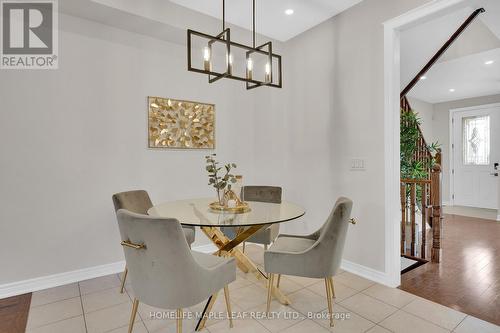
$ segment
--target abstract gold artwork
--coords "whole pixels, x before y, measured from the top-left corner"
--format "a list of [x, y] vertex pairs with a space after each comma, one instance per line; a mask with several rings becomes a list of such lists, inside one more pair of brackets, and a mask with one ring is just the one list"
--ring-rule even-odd
[[200, 149], [211, 149], [215, 148], [215, 106], [211, 104], [157, 97], [148, 97], [149, 121], [149, 148], [156, 148]]

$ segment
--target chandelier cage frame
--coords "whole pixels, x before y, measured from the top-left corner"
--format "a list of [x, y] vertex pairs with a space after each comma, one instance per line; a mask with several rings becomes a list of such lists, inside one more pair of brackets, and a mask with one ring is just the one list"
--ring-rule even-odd
[[[208, 82], [213, 83], [223, 78], [226, 78], [246, 82], [246, 90], [253, 89], [262, 86], [266, 86], [278, 88], [282, 88], [282, 59], [281, 55], [273, 53], [271, 40], [259, 46], [256, 46], [255, 19], [255, 0], [253, 0], [253, 27], [252, 31], [253, 45], [249, 46], [232, 41], [230, 28], [226, 28], [225, 23], [225, 0], [222, 3], [223, 10], [222, 27], [222, 32], [215, 36], [190, 29], [187, 30], [187, 47], [188, 51], [187, 56], [188, 71], [200, 73], [208, 75]], [[209, 59], [205, 59], [205, 63], [204, 68], [200, 68], [194, 67], [192, 59], [193, 41], [194, 36], [200, 37], [207, 40], [207, 45], [206, 47]], [[252, 73], [253, 67], [249, 70], [249, 63], [253, 52], [267, 57], [265, 81], [254, 79]], [[225, 72], [214, 71], [212, 67], [212, 47], [215, 42], [224, 43], [226, 52], [226, 61]], [[229, 59], [232, 57], [231, 48], [238, 48], [245, 51], [246, 57], [246, 76], [235, 75], [232, 71], [232, 63]], [[277, 82], [273, 82], [273, 67], [275, 61], [277, 65]]]

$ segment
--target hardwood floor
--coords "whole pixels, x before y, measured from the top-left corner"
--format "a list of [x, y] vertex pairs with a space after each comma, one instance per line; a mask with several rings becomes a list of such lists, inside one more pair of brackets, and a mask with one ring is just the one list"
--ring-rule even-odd
[[[490, 322], [500, 326], [500, 223], [496, 221], [456, 215], [445, 215], [443, 226], [443, 259], [441, 264], [428, 263], [402, 275], [402, 281], [400, 289]], [[0, 300], [0, 333], [21, 333], [25, 330], [31, 299], [31, 293], [19, 296]]]
[[26, 325], [31, 301], [31, 293], [22, 295], [3, 299], [0, 299], [0, 333], [24, 333], [26, 329]]
[[500, 325], [500, 222], [496, 221], [456, 215], [445, 215], [443, 226], [443, 259], [440, 264], [428, 263], [402, 275], [400, 289], [493, 323]]

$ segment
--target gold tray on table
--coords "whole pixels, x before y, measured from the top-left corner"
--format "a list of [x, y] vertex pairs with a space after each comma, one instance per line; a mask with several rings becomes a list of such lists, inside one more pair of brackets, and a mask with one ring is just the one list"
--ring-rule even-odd
[[223, 212], [238, 213], [236, 214], [249, 212], [251, 209], [247, 203], [245, 202], [240, 203], [240, 204], [235, 207], [230, 208], [222, 205], [218, 202], [213, 202], [209, 204], [210, 209], [215, 210], [213, 211]]

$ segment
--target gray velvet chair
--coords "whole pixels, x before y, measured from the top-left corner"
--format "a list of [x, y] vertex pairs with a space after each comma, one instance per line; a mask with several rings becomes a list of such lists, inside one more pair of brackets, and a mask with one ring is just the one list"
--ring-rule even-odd
[[[276, 203], [278, 204], [282, 202], [282, 187], [266, 186], [243, 186], [241, 192], [241, 199], [244, 201], [251, 201], [271, 203]], [[260, 231], [251, 237], [245, 242], [243, 244], [243, 252], [245, 252], [245, 243], [248, 242], [252, 243], [263, 244], [265, 249], [275, 240], [279, 233], [279, 223], [276, 223]], [[236, 236], [234, 228], [221, 228], [222, 232], [231, 239]]]
[[228, 284], [236, 279], [236, 266], [234, 258], [224, 258], [192, 251], [189, 247], [180, 224], [176, 219], [162, 218], [156, 218], [145, 215], [137, 214], [121, 208], [117, 213], [118, 223], [124, 252], [132, 286], [135, 296], [133, 303], [128, 332], [132, 332], [139, 302], [155, 307], [166, 309], [177, 309], [177, 332], [182, 332], [182, 325], [183, 309], [198, 304], [224, 289], [229, 320], [232, 328], [231, 310], [229, 297]]
[[[112, 195], [112, 199], [115, 207], [115, 212], [121, 209], [126, 209], [132, 212], [139, 214], [147, 215], [147, 211], [153, 206], [152, 202], [147, 192], [143, 190], [135, 190], [131, 191], [123, 192]], [[183, 226], [183, 231], [189, 246], [194, 242], [195, 238], [195, 228], [190, 226]], [[122, 277], [122, 283], [120, 291], [122, 294], [123, 292], [128, 270], [126, 267]]]
[[330, 317], [330, 326], [333, 326], [333, 308], [332, 299], [334, 295], [333, 276], [335, 276], [340, 266], [349, 222], [354, 223], [351, 218], [352, 200], [341, 197], [337, 201], [329, 217], [320, 229], [312, 234], [307, 236], [291, 235], [279, 235], [269, 250], [264, 252], [264, 264], [265, 270], [269, 275], [267, 309], [269, 313], [271, 298], [271, 292], [274, 285], [274, 275], [278, 273], [278, 288], [281, 274], [311, 278], [324, 278], [327, 295], [328, 308]]

